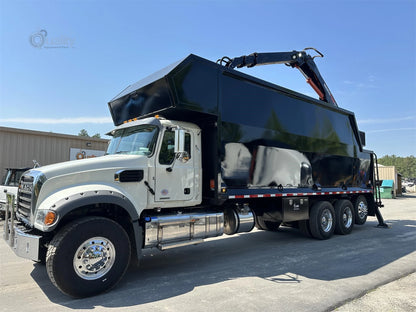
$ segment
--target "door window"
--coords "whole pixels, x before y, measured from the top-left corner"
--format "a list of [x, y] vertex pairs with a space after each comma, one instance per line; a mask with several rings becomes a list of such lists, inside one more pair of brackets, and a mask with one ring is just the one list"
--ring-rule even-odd
[[[163, 165], [168, 165], [172, 164], [173, 161], [175, 156], [174, 150], [175, 142], [175, 134], [173, 130], [166, 130], [163, 137], [161, 148], [159, 156], [159, 163]], [[185, 150], [188, 154], [190, 159], [191, 157], [191, 137], [189, 133], [185, 133]]]

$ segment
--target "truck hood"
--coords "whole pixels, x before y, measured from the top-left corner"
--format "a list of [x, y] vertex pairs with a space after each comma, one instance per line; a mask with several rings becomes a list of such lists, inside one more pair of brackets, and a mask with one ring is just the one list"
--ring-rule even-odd
[[[48, 209], [64, 198], [68, 198], [78, 194], [95, 191], [114, 191], [122, 194], [134, 203], [133, 196], [135, 190], [137, 193], [137, 184], [133, 183], [121, 183], [119, 179], [121, 172], [130, 171], [142, 171], [143, 179], [147, 179], [147, 169], [154, 159], [143, 155], [132, 155], [119, 154], [115, 155], [108, 155], [94, 158], [70, 161], [41, 167], [30, 170], [23, 175], [21, 181], [22, 188], [26, 191], [27, 184], [22, 183], [28, 175], [32, 177], [33, 184], [31, 210], [30, 220], [26, 220], [31, 224], [35, 224], [36, 210], [41, 209]], [[144, 192], [144, 188], [140, 188]]]
[[60, 176], [78, 174], [96, 171], [107, 170], [117, 170], [126, 168], [135, 169], [147, 167], [148, 159], [146, 156], [130, 155], [107, 155], [99, 157], [86, 159], [69, 161], [40, 167], [32, 170], [42, 173], [47, 179], [49, 179]]

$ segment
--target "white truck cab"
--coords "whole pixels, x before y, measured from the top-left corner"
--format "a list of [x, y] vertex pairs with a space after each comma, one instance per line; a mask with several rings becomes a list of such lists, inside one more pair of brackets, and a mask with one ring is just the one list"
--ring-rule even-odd
[[[53, 231], [61, 219], [70, 212], [82, 206], [100, 203], [104, 198], [107, 202], [112, 195], [114, 203], [121, 202], [133, 220], [139, 218], [144, 209], [194, 206], [201, 203], [201, 150], [200, 129], [191, 123], [171, 121], [154, 117], [141, 120], [133, 120], [117, 127], [109, 133], [112, 137], [105, 156], [55, 164], [34, 169], [28, 172], [23, 178], [20, 188], [29, 195], [34, 191], [33, 197], [20, 196], [18, 213], [25, 222], [42, 231]], [[49, 214], [52, 219], [45, 223], [45, 217]]]
[[[194, 206], [201, 203], [202, 199], [201, 192], [202, 177], [201, 170], [201, 132], [198, 126], [190, 123], [166, 120], [160, 117], [132, 120], [118, 127], [109, 133], [113, 137], [109, 144], [107, 155], [117, 155], [123, 157], [134, 155], [147, 158], [147, 165], [143, 173], [143, 179], [147, 184], [140, 184], [139, 188], [147, 189], [147, 200], [140, 210], [154, 208]], [[144, 200], [132, 194], [133, 200], [137, 203]], [[118, 182], [122, 183], [124, 181], [122, 177]]]

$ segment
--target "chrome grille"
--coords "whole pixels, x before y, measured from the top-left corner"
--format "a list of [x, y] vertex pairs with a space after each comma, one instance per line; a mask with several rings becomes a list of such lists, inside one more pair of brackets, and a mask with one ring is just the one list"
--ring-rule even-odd
[[28, 219], [30, 218], [31, 210], [32, 197], [33, 185], [34, 178], [33, 177], [28, 175], [23, 175], [20, 181], [18, 192], [17, 201], [17, 210], [18, 214]]

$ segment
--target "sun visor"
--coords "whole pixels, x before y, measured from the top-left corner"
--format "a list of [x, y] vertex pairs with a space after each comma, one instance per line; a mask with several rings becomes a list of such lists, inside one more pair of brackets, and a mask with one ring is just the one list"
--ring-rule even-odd
[[161, 70], [131, 85], [126, 88], [108, 103], [114, 124], [117, 126], [121, 124], [125, 121], [133, 118], [143, 116], [173, 106], [169, 94], [169, 86], [166, 78], [169, 73], [180, 64], [184, 60], [180, 60]]

